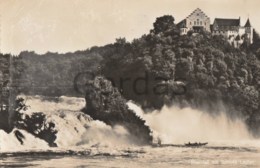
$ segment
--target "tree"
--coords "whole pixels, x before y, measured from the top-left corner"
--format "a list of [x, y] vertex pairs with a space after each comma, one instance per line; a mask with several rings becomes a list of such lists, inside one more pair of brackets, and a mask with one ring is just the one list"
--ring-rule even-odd
[[154, 30], [155, 34], [162, 33], [171, 28], [175, 26], [174, 24], [174, 20], [173, 16], [169, 15], [164, 15], [164, 16], [156, 18], [156, 20], [154, 24], [153, 23], [154, 27]]

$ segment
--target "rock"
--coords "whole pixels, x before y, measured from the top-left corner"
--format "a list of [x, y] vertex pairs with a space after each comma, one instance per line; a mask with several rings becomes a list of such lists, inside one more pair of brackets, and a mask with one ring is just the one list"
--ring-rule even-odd
[[131, 110], [130, 110], [126, 104], [127, 101], [122, 96], [118, 90], [114, 87], [113, 87], [111, 82], [107, 80], [100, 76], [98, 76], [88, 83], [86, 91], [86, 107], [82, 110], [89, 115], [94, 119], [100, 120], [111, 126], [120, 125], [127, 129], [132, 136], [133, 140], [137, 144], [150, 144], [152, 141], [151, 131], [148, 126], [144, 125], [145, 121], [139, 117]]
[[[47, 142], [50, 147], [57, 147], [57, 145], [55, 142], [56, 138], [57, 130], [55, 130], [55, 124], [51, 122], [47, 122], [47, 120], [46, 115], [40, 112], [36, 112], [31, 115], [28, 115], [20, 113], [18, 114], [16, 124], [15, 122], [15, 126], [16, 128], [25, 130], [35, 136]], [[15, 134], [18, 140], [22, 143], [22, 135], [21, 137], [18, 131], [18, 133], [16, 132], [18, 134]]]

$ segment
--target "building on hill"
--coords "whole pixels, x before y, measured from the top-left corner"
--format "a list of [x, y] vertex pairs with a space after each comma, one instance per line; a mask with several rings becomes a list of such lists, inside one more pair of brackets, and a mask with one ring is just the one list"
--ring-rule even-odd
[[212, 33], [212, 35], [221, 35], [227, 38], [230, 44], [231, 44], [235, 47], [239, 47], [244, 41], [248, 44], [252, 44], [253, 42], [253, 27], [252, 27], [249, 19], [248, 18], [244, 26], [241, 26], [240, 17], [237, 19], [215, 18], [213, 23], [214, 24], [210, 25], [210, 18], [202, 11], [198, 8], [197, 9], [193, 11], [190, 15], [183, 20], [178, 23], [177, 25], [180, 29], [180, 34], [182, 35], [186, 34], [191, 30], [195, 32], [199, 32], [200, 30], [204, 30]]
[[216, 18], [213, 23], [211, 33], [214, 35], [222, 35], [227, 38], [228, 38], [228, 41], [235, 47], [239, 47], [244, 41], [250, 44], [253, 42], [253, 29], [248, 18], [247, 23], [243, 26], [240, 25], [240, 18], [238, 19], [228, 19]]
[[210, 19], [201, 9], [197, 8], [197, 9], [193, 11], [190, 15], [176, 25], [180, 28], [181, 32], [180, 31], [181, 35], [187, 34], [188, 31], [192, 30], [197, 32], [203, 29], [207, 31], [210, 31]]

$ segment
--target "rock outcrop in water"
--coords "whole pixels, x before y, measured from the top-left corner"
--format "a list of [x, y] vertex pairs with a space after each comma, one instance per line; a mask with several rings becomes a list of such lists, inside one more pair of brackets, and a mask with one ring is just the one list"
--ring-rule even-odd
[[[47, 142], [51, 147], [55, 147], [57, 146], [55, 142], [56, 138], [57, 130], [55, 130], [55, 123], [46, 121], [48, 120], [45, 114], [41, 112], [35, 112], [29, 115], [24, 113], [20, 112], [24, 110], [26, 111], [27, 107], [24, 102], [24, 98], [17, 98], [15, 104], [16, 108], [15, 110], [15, 114], [13, 117], [12, 129], [9, 130], [13, 130], [13, 128], [16, 128], [27, 131], [36, 137], [41, 139]], [[23, 143], [23, 138], [24, 138], [22, 133], [18, 131], [15, 131], [15, 135], [20, 142], [22, 145]]]
[[[50, 147], [57, 147], [57, 145], [55, 142], [56, 138], [57, 130], [55, 130], [55, 123], [51, 122], [47, 122], [45, 114], [44, 114], [40, 112], [36, 112], [31, 115], [25, 115], [24, 113], [22, 117], [19, 117], [19, 119], [16, 124], [17, 129], [21, 129], [25, 130], [35, 136], [47, 142]], [[19, 141], [20, 141], [18, 137], [17, 137]]]
[[131, 135], [133, 137], [132, 142], [139, 144], [150, 144], [152, 141], [151, 131], [148, 126], [145, 125], [145, 121], [140, 118], [131, 110], [130, 110], [126, 104], [127, 101], [123, 98], [118, 90], [112, 86], [112, 83], [100, 76], [98, 76], [88, 83], [86, 94], [86, 107], [82, 110], [89, 115], [94, 119], [100, 120], [113, 127], [113, 126], [120, 125], [127, 129], [127, 130]]

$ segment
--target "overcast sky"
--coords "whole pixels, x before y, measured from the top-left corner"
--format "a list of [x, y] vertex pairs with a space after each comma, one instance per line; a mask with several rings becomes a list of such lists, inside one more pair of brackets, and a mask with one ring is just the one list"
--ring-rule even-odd
[[1, 40], [0, 48], [2, 52], [7, 53], [18, 54], [24, 50], [34, 51], [38, 53], [44, 53], [48, 51], [63, 53], [78, 50], [83, 50], [93, 46], [101, 46], [115, 41], [115, 38], [124, 37], [129, 41], [139, 37], [143, 34], [148, 33], [151, 28], [153, 23], [157, 17], [167, 14], [173, 15], [176, 23], [187, 16], [198, 7], [202, 9], [213, 21], [215, 17], [222, 18], [237, 18], [241, 17], [242, 24], [243, 26], [248, 16], [256, 30], [260, 31], [260, 23], [259, 19], [260, 13], [260, 0], [0, 0], [1, 29], [0, 42]]

